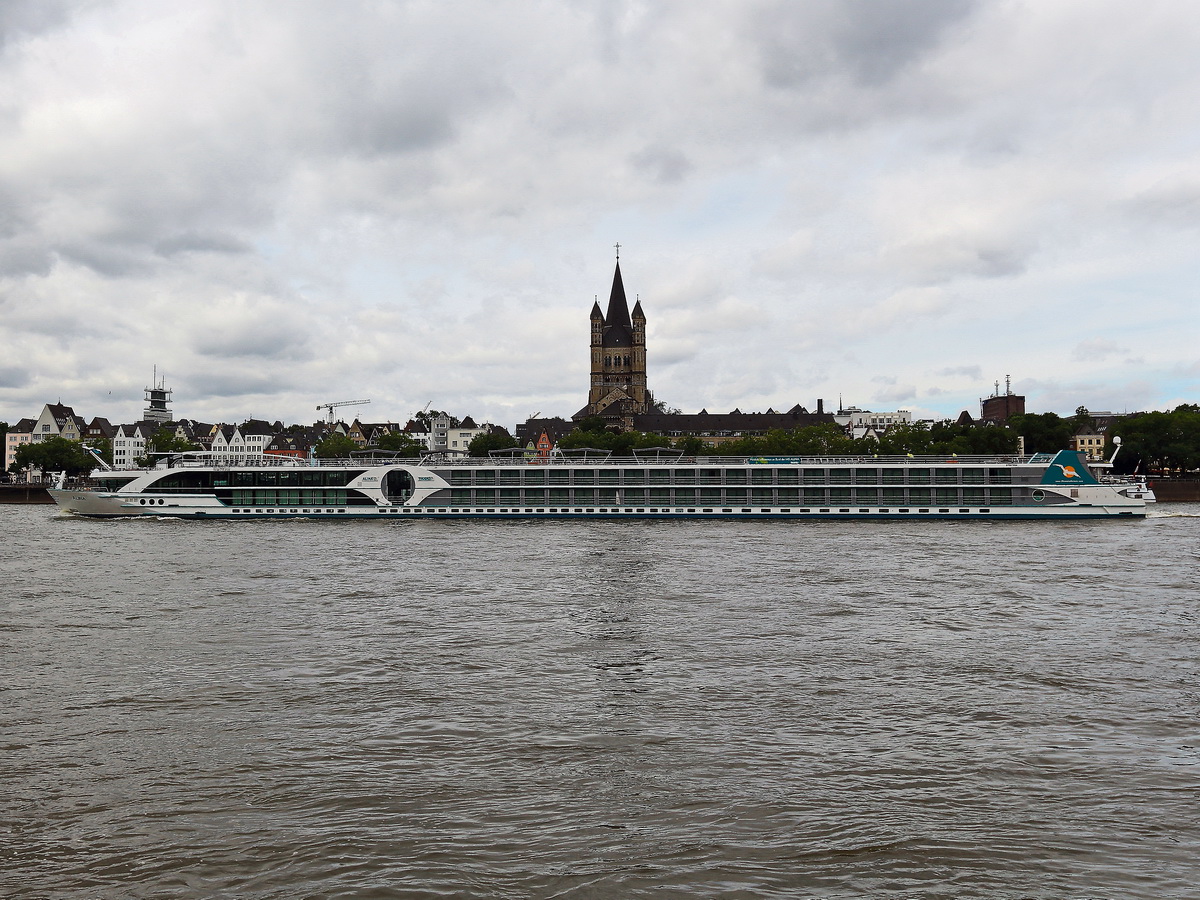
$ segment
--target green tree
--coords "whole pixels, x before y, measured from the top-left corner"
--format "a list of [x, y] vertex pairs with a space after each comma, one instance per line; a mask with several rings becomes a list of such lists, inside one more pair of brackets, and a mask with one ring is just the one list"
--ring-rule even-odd
[[676, 439], [673, 444], [674, 449], [679, 450], [686, 456], [695, 456], [706, 455], [711, 452], [711, 447], [698, 436], [694, 435], [685, 435]]
[[402, 431], [394, 431], [381, 436], [376, 445], [381, 450], [395, 452], [404, 458], [418, 458], [425, 449], [425, 445]]
[[1200, 407], [1193, 404], [1184, 404], [1169, 412], [1150, 412], [1127, 417], [1122, 420], [1117, 429], [1123, 441], [1122, 450], [1118, 460], [1124, 470], [1130, 471], [1139, 464], [1149, 469], [1175, 469], [1190, 471], [1200, 467]]
[[23, 445], [16, 452], [14, 461], [9, 470], [15, 474], [35, 468], [46, 474], [52, 472], [64, 471], [71, 476], [89, 473], [98, 465], [94, 458], [77, 443], [58, 436], [52, 436], [42, 441]]
[[1025, 437], [1025, 449], [1027, 453], [1054, 453], [1068, 448], [1071, 438], [1076, 431], [1072, 419], [1065, 419], [1052, 412], [1038, 414], [1022, 414], [1009, 417], [1007, 425], [1019, 435]]
[[469, 444], [468, 452], [471, 457], [488, 457], [491, 450], [501, 450], [519, 447], [519, 445], [515, 438], [506, 431], [496, 431], [489, 433], [482, 433], [474, 437]]
[[338, 433], [334, 433], [329, 435], [317, 444], [313, 454], [318, 458], [329, 459], [350, 459], [352, 453], [360, 448], [347, 436]]

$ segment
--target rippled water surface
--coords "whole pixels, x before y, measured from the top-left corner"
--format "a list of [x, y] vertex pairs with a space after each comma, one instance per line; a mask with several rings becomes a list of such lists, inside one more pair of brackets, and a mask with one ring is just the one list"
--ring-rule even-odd
[[808, 522], [104, 522], [61, 517], [50, 507], [0, 507], [0, 896], [16, 898], [753, 897], [1200, 897], [1200, 590], [1200, 506], [1162, 504], [1147, 521], [1078, 523]]

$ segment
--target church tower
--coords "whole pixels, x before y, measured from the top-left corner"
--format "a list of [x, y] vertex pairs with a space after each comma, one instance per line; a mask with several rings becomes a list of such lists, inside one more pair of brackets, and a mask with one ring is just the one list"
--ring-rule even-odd
[[601, 416], [625, 427], [632, 427], [630, 417], [650, 412], [652, 398], [647, 388], [646, 363], [646, 320], [639, 300], [630, 315], [618, 257], [607, 310], [603, 315], [598, 302], [593, 305], [590, 316], [590, 382], [587, 406], [575, 415], [575, 419], [591, 416]]

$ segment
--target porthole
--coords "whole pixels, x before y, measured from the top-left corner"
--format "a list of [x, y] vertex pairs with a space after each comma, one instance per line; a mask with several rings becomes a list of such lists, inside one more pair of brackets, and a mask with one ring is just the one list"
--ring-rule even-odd
[[1042, 502], [1045, 497], [1045, 493], [1040, 490], [1035, 490], [1032, 494], [1032, 499], [1036, 502]]

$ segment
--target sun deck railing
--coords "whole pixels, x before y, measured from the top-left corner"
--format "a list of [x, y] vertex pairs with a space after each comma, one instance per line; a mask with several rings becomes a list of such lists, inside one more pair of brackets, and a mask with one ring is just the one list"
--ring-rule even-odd
[[[971, 467], [1029, 465], [1044, 462], [1040, 457], [1009, 454], [973, 455], [889, 455], [815, 456], [770, 455], [754, 456], [577, 456], [554, 454], [548, 457], [538, 456], [468, 457], [428, 454], [420, 458], [404, 457], [358, 457], [346, 459], [305, 459], [274, 457], [234, 457], [196, 454], [174, 458], [170, 464], [171, 468], [203, 467], [216, 469], [337, 467], [342, 468], [368, 468], [387, 465], [416, 465], [426, 467], [509, 467], [515, 465], [557, 467], [707, 467], [785, 465], [831, 467], [920, 467], [958, 465]], [[113, 475], [147, 472], [153, 469], [114, 470]]]

